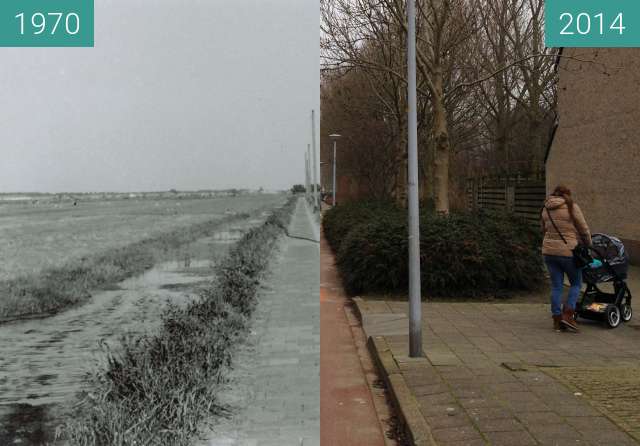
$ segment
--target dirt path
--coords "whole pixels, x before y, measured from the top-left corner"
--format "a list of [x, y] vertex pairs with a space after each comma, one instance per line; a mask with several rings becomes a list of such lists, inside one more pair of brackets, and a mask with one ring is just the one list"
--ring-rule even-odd
[[116, 346], [120, 336], [129, 333], [139, 333], [154, 329], [167, 302], [186, 302], [196, 294], [199, 287], [210, 281], [213, 258], [224, 255], [229, 246], [249, 228], [261, 224], [262, 218], [227, 224], [212, 236], [201, 239], [180, 251], [176, 260], [160, 264], [140, 276], [125, 280], [112, 289], [96, 293], [87, 304], [46, 319], [23, 321], [0, 325], [0, 431], [0, 444], [40, 445], [50, 440], [66, 404], [72, 402], [83, 381], [84, 375], [104, 360], [103, 345]]
[[298, 203], [289, 231], [290, 237], [285, 239], [278, 257], [260, 295], [249, 338], [236, 355], [228, 387], [220, 395], [221, 402], [231, 410], [228, 419], [214, 420], [212, 428], [198, 444], [204, 446], [261, 445], [296, 446], [319, 445], [319, 364], [320, 358], [318, 244], [312, 241], [319, 232], [302, 198]]

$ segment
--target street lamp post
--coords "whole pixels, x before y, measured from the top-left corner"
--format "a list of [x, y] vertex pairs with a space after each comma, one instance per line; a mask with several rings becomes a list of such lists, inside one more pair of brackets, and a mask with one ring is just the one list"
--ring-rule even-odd
[[320, 172], [320, 199], [321, 203], [322, 203], [324, 196], [323, 194], [325, 193], [327, 180], [326, 182], [325, 174], [323, 174], [323, 167], [328, 163], [320, 160], [319, 164]]
[[311, 181], [312, 177], [311, 172], [312, 167], [311, 166], [311, 145], [307, 143], [307, 151], [306, 155], [307, 159], [307, 167], [308, 187], [307, 202], [309, 202], [310, 204], [311, 198]]
[[337, 140], [342, 136], [338, 134], [332, 134], [328, 136], [333, 142], [333, 169], [332, 192], [332, 207], [335, 207], [336, 203], [336, 164], [337, 144]]
[[316, 143], [316, 135], [315, 114], [315, 110], [312, 110], [311, 116], [312, 132], [313, 161], [313, 190], [314, 206], [314, 210], [318, 212], [320, 211], [320, 205], [317, 188], [317, 166]]
[[308, 152], [305, 152], [305, 198], [308, 202], [309, 200], [309, 190], [310, 186], [309, 175], [309, 161]]
[[408, 35], [407, 40], [408, 126], [408, 210], [409, 236], [408, 240], [409, 248], [409, 347], [410, 357], [422, 357], [421, 297], [420, 268], [419, 212], [418, 177], [417, 137], [417, 103], [416, 80], [416, 19], [415, 0], [407, 0]]

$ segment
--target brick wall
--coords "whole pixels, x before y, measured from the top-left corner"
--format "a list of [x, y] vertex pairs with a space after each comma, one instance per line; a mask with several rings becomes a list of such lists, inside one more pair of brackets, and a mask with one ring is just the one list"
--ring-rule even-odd
[[547, 159], [547, 190], [564, 183], [571, 188], [593, 232], [602, 232], [618, 236], [624, 240], [636, 263], [640, 263], [640, 49], [565, 49], [559, 65], [558, 105], [559, 125]]

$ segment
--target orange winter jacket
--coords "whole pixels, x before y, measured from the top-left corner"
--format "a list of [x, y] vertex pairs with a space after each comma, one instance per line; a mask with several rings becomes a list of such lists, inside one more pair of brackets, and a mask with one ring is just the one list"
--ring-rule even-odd
[[[585, 244], [591, 245], [591, 236], [590, 231], [580, 207], [575, 202], [573, 206], [573, 219], [572, 219], [567, 205], [563, 197], [553, 196], [546, 199], [541, 216], [542, 226], [544, 237], [542, 248], [542, 255], [549, 255], [571, 257], [573, 248], [581, 241]], [[565, 244], [551, 222], [547, 210], [548, 209], [558, 229], [564, 237], [567, 243]]]

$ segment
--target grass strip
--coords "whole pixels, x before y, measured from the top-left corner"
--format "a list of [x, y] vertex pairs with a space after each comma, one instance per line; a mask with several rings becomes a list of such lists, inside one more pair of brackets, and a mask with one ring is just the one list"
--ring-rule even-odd
[[0, 322], [36, 315], [54, 314], [60, 311], [84, 302], [90, 297], [93, 290], [115, 284], [125, 279], [140, 274], [153, 266], [160, 258], [184, 245], [213, 234], [225, 224], [250, 217], [250, 214], [244, 213], [229, 216], [219, 219], [210, 220], [174, 230], [121, 247], [110, 249], [101, 253], [75, 260], [59, 267], [51, 268], [38, 273], [0, 282]]
[[216, 397], [226, 369], [230, 366], [234, 347], [245, 337], [256, 302], [260, 281], [268, 266], [279, 237], [285, 233], [297, 199], [293, 197], [286, 205], [275, 210], [262, 226], [249, 230], [215, 268], [215, 278], [199, 297], [186, 307], [168, 306], [162, 316], [161, 328], [155, 333], [124, 339], [118, 353], [108, 352], [106, 368], [90, 376], [90, 392], [85, 394], [71, 421], [61, 429], [60, 437], [76, 445], [187, 445], [206, 419], [220, 411]]

